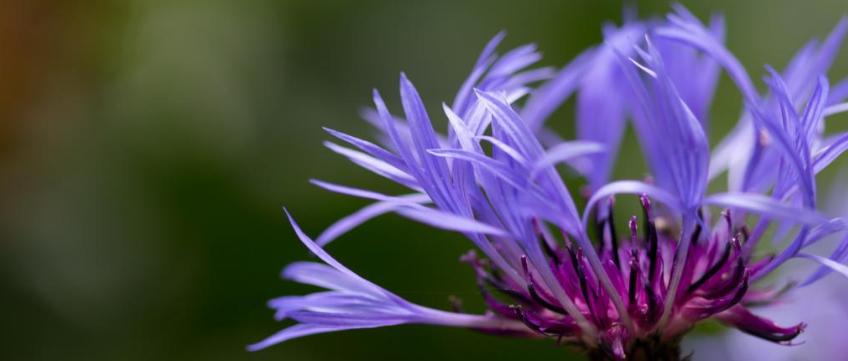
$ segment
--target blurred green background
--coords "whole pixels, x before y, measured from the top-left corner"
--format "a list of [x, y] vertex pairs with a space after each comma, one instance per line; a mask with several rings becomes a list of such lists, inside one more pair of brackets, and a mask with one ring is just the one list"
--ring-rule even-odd
[[[280, 206], [288, 207], [312, 236], [335, 220], [366, 204], [362, 201], [328, 193], [307, 184], [311, 177], [390, 192], [398, 189], [323, 149], [323, 125], [367, 137], [373, 132], [357, 114], [369, 101], [371, 88], [378, 87], [397, 110], [397, 76], [403, 69], [416, 84], [434, 115], [440, 101], [451, 99], [487, 40], [501, 29], [508, 31], [506, 47], [536, 41], [544, 53], [546, 65], [561, 65], [586, 47], [599, 42], [601, 22], [620, 19], [622, 4], [611, 1], [241, 1], [0, 1], [0, 360], [315, 360], [402, 359], [449, 360], [580, 359], [550, 342], [495, 338], [463, 330], [408, 326], [330, 334], [295, 340], [255, 354], [243, 349], [279, 329], [264, 301], [279, 295], [310, 290], [278, 279], [284, 264], [309, 257], [281, 215]], [[359, 228], [328, 247], [332, 253], [359, 273], [413, 301], [447, 309], [449, 294], [462, 298], [469, 310], [482, 310], [470, 270], [456, 260], [471, 244], [455, 234], [431, 230], [393, 215]], [[726, 1], [686, 3], [702, 19], [715, 10], [727, 15], [728, 44], [757, 79], [765, 62], [781, 67], [809, 37], [824, 36], [848, 8], [846, 1]], [[738, 93], [723, 76], [712, 117], [714, 133], [727, 130], [739, 114]], [[550, 121], [565, 134], [572, 134], [572, 108], [569, 104]], [[640, 161], [632, 155], [621, 159], [618, 175], [640, 176]], [[638, 5], [640, 15], [661, 15], [670, 9], [667, 2], [645, 2]], [[848, 60], [842, 55], [831, 72], [833, 81], [848, 73]], [[624, 150], [635, 149], [637, 143], [629, 137]]]

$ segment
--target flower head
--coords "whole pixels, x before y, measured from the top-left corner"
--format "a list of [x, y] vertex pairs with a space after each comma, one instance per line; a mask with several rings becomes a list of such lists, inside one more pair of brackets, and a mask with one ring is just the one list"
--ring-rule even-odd
[[[823, 44], [804, 47], [784, 73], [770, 70], [767, 93], [760, 96], [744, 69], [723, 45], [723, 22], [717, 16], [708, 28], [681, 6], [665, 20], [605, 27], [605, 43], [581, 55], [557, 72], [547, 68], [526, 70], [541, 57], [530, 44], [498, 56], [494, 53], [502, 33], [489, 42], [451, 104], [441, 106], [450, 128], [444, 135], [435, 131], [429, 114], [411, 81], [401, 73], [402, 118], [391, 113], [378, 92], [374, 90], [374, 109], [363, 113], [379, 130], [383, 146], [328, 128], [330, 134], [354, 148], [328, 143], [328, 147], [364, 168], [407, 187], [412, 193], [397, 196], [319, 181], [312, 182], [327, 190], [376, 201], [334, 224], [313, 241], [289, 217], [299, 239], [326, 264], [297, 263], [285, 269], [284, 277], [330, 290], [305, 296], [289, 296], [270, 301], [279, 319], [290, 318], [298, 323], [251, 347], [257, 349], [306, 334], [411, 323], [465, 327], [498, 334], [552, 339], [585, 349], [595, 359], [677, 359], [679, 339], [699, 321], [711, 318], [770, 341], [788, 343], [804, 329], [803, 323], [783, 327], [755, 315], [749, 307], [774, 301], [789, 285], [765, 285], [761, 279], [792, 257], [819, 261], [823, 267], [801, 282], [814, 282], [832, 269], [848, 275], [841, 262], [848, 253], [848, 242], [843, 242], [827, 259], [804, 250], [827, 235], [848, 230], [843, 219], [827, 219], [816, 210], [815, 175], [848, 148], [847, 134], [824, 135], [824, 118], [848, 107], [841, 104], [848, 91], [830, 92], [825, 74], [846, 29], [843, 21]], [[472, 268], [489, 311], [479, 316], [417, 306], [351, 272], [321, 248], [355, 226], [387, 212], [465, 235], [478, 250], [462, 257]], [[741, 91], [746, 109], [736, 128], [711, 155], [708, 140], [708, 111], [720, 68], [726, 70]], [[650, 180], [609, 180], [626, 120], [631, 119], [651, 174]], [[576, 92], [578, 139], [565, 142], [543, 126], [545, 118]], [[562, 162], [589, 180], [582, 212], [556, 167]], [[613, 218], [616, 195], [639, 197], [642, 213], [620, 223]], [[779, 248], [776, 254], [761, 256], [753, 251], [771, 228]], [[727, 193], [709, 193], [706, 186], [726, 170], [730, 181]]]

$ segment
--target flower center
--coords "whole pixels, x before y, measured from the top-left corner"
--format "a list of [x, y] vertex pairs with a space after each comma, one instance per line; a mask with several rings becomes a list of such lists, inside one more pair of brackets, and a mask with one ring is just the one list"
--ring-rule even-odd
[[[747, 293], [750, 269], [763, 266], [764, 262], [750, 266], [741, 246], [748, 233], [744, 227], [734, 227], [729, 211], [722, 212], [723, 217], [711, 232], [704, 232], [704, 216], [687, 236], [691, 240], [685, 258], [675, 257], [682, 235], [661, 218], [655, 217], [649, 199], [643, 196], [641, 200], [643, 211], [643, 225], [639, 227], [636, 215], [629, 219], [630, 236], [622, 239], [615, 232], [612, 201], [604, 215], [598, 217], [595, 247], [604, 271], [617, 295], [611, 295], [591, 266], [582, 248], [571, 242], [561, 229], [561, 238], [554, 237], [550, 227], [534, 219], [533, 224], [544, 257], [541, 262], [525, 255], [518, 257], [523, 278], [518, 281], [503, 276], [503, 272], [471, 253], [462, 258], [475, 268], [481, 291], [489, 309], [500, 316], [519, 320], [536, 333], [565, 343], [576, 344], [612, 358], [622, 358], [635, 350], [649, 357], [676, 352], [676, 344], [682, 334], [699, 321], [725, 311], [740, 303]], [[597, 335], [587, 335], [563, 305], [572, 303], [580, 313], [597, 331]], [[678, 259], [685, 259], [678, 287], [672, 290], [671, 271]], [[614, 305], [613, 296], [625, 301], [627, 315], [622, 315]], [[625, 318], [632, 320], [632, 325], [628, 325]], [[664, 318], [664, 310], [670, 310]]]

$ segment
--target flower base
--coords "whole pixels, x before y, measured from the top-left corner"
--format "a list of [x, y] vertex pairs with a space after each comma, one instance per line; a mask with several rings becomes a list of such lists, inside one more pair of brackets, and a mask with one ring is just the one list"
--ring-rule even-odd
[[[658, 339], [654, 340], [642, 340], [633, 344], [626, 354], [626, 361], [687, 361], [691, 359], [691, 355], [682, 355], [679, 343], [675, 342], [661, 342]], [[594, 361], [622, 361], [607, 351], [599, 349], [588, 352], [588, 359]]]

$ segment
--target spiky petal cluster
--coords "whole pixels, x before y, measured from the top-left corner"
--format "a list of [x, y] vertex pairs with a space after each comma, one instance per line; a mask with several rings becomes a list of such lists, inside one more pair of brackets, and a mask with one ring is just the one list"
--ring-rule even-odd
[[[414, 86], [402, 73], [400, 85], [403, 117], [392, 115], [376, 90], [373, 109], [363, 113], [378, 128], [383, 146], [328, 128], [330, 134], [354, 148], [327, 143], [328, 147], [364, 168], [409, 188], [412, 193], [396, 196], [318, 181], [314, 184], [331, 191], [368, 199], [376, 202], [334, 224], [313, 241], [291, 220], [299, 239], [327, 264], [297, 263], [284, 270], [284, 277], [330, 289], [316, 294], [284, 297], [270, 302], [280, 320], [290, 318], [298, 323], [251, 347], [256, 349], [306, 334], [411, 323], [466, 327], [492, 333], [549, 338], [584, 348], [596, 359], [676, 359], [678, 340], [700, 320], [711, 318], [773, 342], [788, 343], [800, 333], [804, 324], [782, 327], [754, 315], [748, 307], [773, 301], [786, 286], [754, 284], [789, 259], [799, 257], [820, 262], [823, 267], [803, 281], [814, 282], [832, 269], [848, 275], [842, 262], [848, 253], [848, 238], [827, 258], [805, 252], [805, 248], [829, 235], [848, 229], [842, 219], [828, 219], [817, 213], [815, 176], [848, 148], [848, 134], [824, 135], [824, 118], [848, 108], [840, 103], [848, 94], [848, 84], [830, 88], [825, 73], [845, 32], [846, 22], [841, 22], [825, 42], [806, 45], [782, 74], [769, 68], [768, 92], [761, 96], [740, 64], [722, 44], [724, 23], [717, 16], [708, 27], [681, 7], [664, 22], [632, 23], [604, 28], [606, 43], [581, 55], [557, 73], [548, 68], [525, 70], [540, 58], [533, 45], [522, 46], [499, 57], [494, 52], [503, 34], [489, 42], [450, 106], [442, 106], [450, 127], [445, 135], [437, 133]], [[363, 279], [330, 257], [321, 247], [365, 221], [390, 211], [432, 226], [464, 234], [485, 257], [472, 252], [461, 258], [473, 267], [489, 311], [482, 315], [446, 312], [415, 305]], [[707, 113], [720, 68], [726, 71], [742, 93], [746, 109], [736, 128], [710, 156]], [[637, 132], [651, 175], [650, 180], [610, 180], [610, 172], [628, 118]], [[578, 140], [564, 141], [543, 126], [545, 119], [571, 95], [576, 93]], [[588, 180], [586, 205], [581, 213], [556, 167], [563, 162]], [[638, 196], [644, 212], [621, 225], [614, 222], [614, 195]], [[780, 246], [778, 254], [759, 256], [753, 251], [769, 229]], [[727, 193], [708, 194], [707, 185], [726, 171], [730, 180]], [[529, 85], [544, 80], [536, 90]]]

